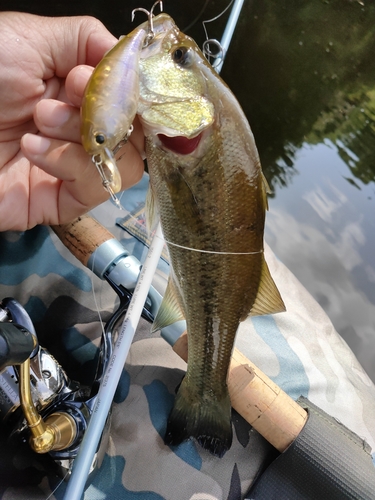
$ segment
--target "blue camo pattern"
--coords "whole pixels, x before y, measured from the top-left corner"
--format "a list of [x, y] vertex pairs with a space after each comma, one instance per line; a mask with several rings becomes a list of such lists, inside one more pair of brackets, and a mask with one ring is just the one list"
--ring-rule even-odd
[[[233, 414], [234, 444], [222, 460], [212, 457], [191, 440], [173, 448], [164, 445], [163, 437], [167, 416], [185, 366], [163, 340], [151, 335], [149, 325], [143, 321], [133, 345], [117, 390], [113, 407], [110, 441], [103, 463], [84, 495], [85, 500], [119, 499], [130, 500], [242, 500], [260, 470], [274, 451], [239, 415]], [[249, 319], [242, 323], [238, 334], [237, 347], [295, 399], [302, 394], [366, 439], [373, 449], [375, 445], [375, 388], [344, 341], [339, 336], [321, 308], [282, 263], [266, 248], [267, 262], [286, 303], [288, 313]], [[117, 298], [112, 289], [77, 262], [48, 228], [38, 227], [24, 233], [0, 233], [0, 298], [12, 296], [25, 306], [35, 325], [41, 344], [50, 350], [73, 378], [84, 384], [92, 379], [96, 364], [101, 327], [98, 314], [105, 323], [116, 308]], [[8, 451], [4, 435], [0, 432], [0, 500], [63, 499], [66, 484], [56, 477], [44, 475], [34, 457], [24, 450], [14, 463], [7, 463], [3, 453]], [[129, 213], [136, 212], [144, 201], [148, 180], [146, 174], [139, 184], [121, 195], [122, 211], [109, 201], [93, 211], [94, 216], [118, 238], [129, 252], [142, 261], [148, 249], [115, 223]], [[168, 265], [161, 260], [156, 279], [158, 284], [167, 282]]]

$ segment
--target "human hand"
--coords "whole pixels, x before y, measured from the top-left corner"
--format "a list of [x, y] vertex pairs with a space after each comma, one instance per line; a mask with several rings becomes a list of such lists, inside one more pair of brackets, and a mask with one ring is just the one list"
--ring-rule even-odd
[[[0, 16], [0, 40], [2, 48], [0, 60], [0, 230], [25, 230], [39, 224], [55, 225], [68, 222], [109, 198], [102, 185], [100, 177], [91, 159], [81, 146], [79, 109], [85, 86], [94, 66], [98, 63], [105, 53], [117, 41], [98, 20], [89, 17], [49, 18], [14, 12], [2, 12]], [[118, 163], [123, 182], [122, 188], [126, 189], [138, 181], [143, 174], [143, 162], [141, 156], [144, 138], [140, 126], [136, 123], [131, 139], [121, 152], [122, 158]]]

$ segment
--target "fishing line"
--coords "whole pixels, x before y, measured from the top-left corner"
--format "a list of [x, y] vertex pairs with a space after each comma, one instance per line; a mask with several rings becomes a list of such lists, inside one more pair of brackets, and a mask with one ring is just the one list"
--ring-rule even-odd
[[234, 1], [235, 0], [231, 0], [229, 4], [227, 5], [223, 11], [213, 18], [203, 21], [202, 24], [205, 32], [206, 38], [206, 39], [210, 38], [208, 36], [208, 33], [205, 24], [212, 22], [218, 19], [224, 15], [226, 11], [230, 8]]
[[121, 200], [125, 192], [125, 190], [123, 190], [120, 195], [119, 198], [120, 208], [119, 206], [120, 210], [122, 210], [126, 211], [124, 206], [122, 205]]
[[[186, 250], [188, 250], [203, 253], [223, 255], [254, 255], [265, 252], [262, 248], [260, 251], [245, 252], [236, 252], [216, 251], [206, 250], [194, 248], [178, 244], [166, 239], [164, 236], [160, 237], [166, 244]], [[132, 213], [127, 211], [124, 207], [120, 208], [128, 213], [127, 217], [132, 220], [139, 225], [139, 220]], [[125, 191], [121, 192], [120, 200], [123, 195]], [[154, 233], [152, 230], [151, 235], [152, 233], [154, 237]], [[95, 293], [93, 287], [93, 291], [95, 295]], [[94, 254], [94, 259], [96, 257]]]
[[258, 254], [263, 253], [263, 249], [259, 250], [260, 251], [246, 252], [234, 252], [214, 251], [206, 250], [193, 248], [177, 244], [163, 238], [165, 242], [169, 245], [170, 245], [183, 249], [191, 251], [195, 251], [195, 252], [212, 254], [225, 255], [254, 255]]
[[[224, 15], [231, 6], [235, 0], [231, 0], [224, 10], [216, 16], [208, 20], [203, 21], [202, 23], [206, 38], [204, 42], [202, 47], [202, 51], [207, 59], [214, 68], [220, 65], [224, 59], [225, 55], [225, 50], [222, 44], [216, 39], [210, 39], [207, 32], [206, 24], [215, 21]], [[216, 46], [217, 52], [212, 52], [209, 44]], [[212, 64], [210, 58], [215, 59]]]
[[[94, 276], [95, 261], [97, 257], [97, 255], [95, 251], [93, 255], [92, 268], [90, 269], [91, 273], [91, 280], [92, 290], [94, 301], [98, 315], [100, 324], [101, 326], [102, 333], [104, 336], [105, 332], [105, 327], [103, 322], [101, 312], [100, 312], [96, 291], [95, 293]], [[102, 288], [103, 286], [103, 282], [101, 282]]]
[[64, 476], [55, 488], [48, 496], [45, 500], [49, 500], [60, 487], [62, 483], [66, 480], [66, 477], [70, 474], [71, 470], [67, 470], [66, 474]]
[[200, 12], [199, 13], [190, 24], [182, 29], [183, 32], [187, 31], [193, 27], [198, 21], [205, 11], [208, 5], [209, 1], [210, 0], [206, 0]]

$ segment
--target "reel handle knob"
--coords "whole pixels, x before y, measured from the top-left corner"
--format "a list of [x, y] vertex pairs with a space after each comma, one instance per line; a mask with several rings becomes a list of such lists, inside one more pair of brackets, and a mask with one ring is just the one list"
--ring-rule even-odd
[[5, 322], [0, 324], [0, 371], [7, 366], [24, 363], [22, 362], [29, 358], [35, 347], [35, 337], [24, 327], [18, 324]]

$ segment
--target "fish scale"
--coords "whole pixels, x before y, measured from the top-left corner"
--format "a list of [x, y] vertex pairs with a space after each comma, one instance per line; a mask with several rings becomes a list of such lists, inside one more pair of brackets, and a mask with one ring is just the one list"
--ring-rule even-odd
[[[270, 275], [263, 254], [263, 235], [266, 204], [266, 187], [252, 133], [240, 106], [228, 88], [208, 63], [192, 39], [181, 33], [169, 16], [162, 14], [154, 19], [155, 37], [140, 56], [140, 99], [138, 111], [146, 136], [146, 152], [150, 178], [150, 194], [147, 203], [159, 216], [170, 254], [171, 272], [165, 298], [155, 321], [155, 328], [163, 327], [183, 316], [186, 320], [188, 336], [188, 368], [177, 394], [168, 422], [165, 440], [167, 444], [176, 444], [194, 436], [202, 446], [217, 456], [222, 456], [232, 443], [231, 408], [226, 382], [230, 359], [239, 322], [251, 314], [266, 314], [284, 310], [284, 304]], [[201, 134], [190, 154], [179, 153], [180, 137], [191, 139]], [[187, 111], [194, 95], [194, 118]]]

